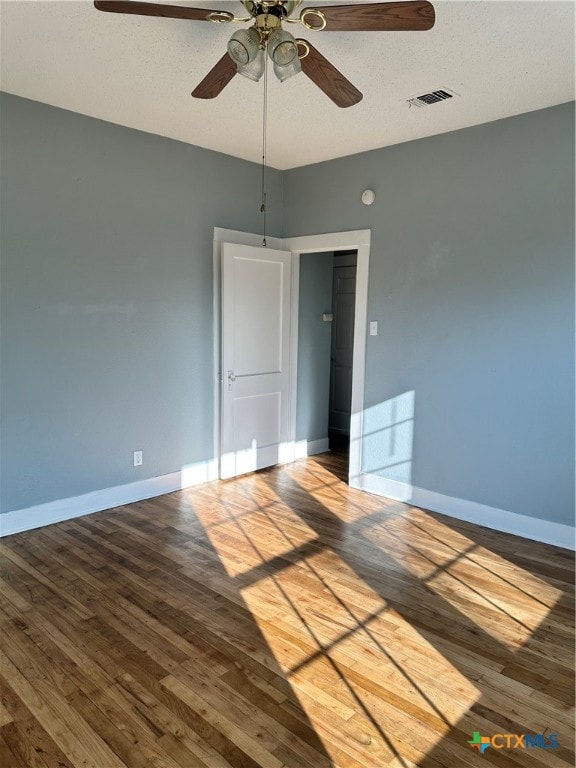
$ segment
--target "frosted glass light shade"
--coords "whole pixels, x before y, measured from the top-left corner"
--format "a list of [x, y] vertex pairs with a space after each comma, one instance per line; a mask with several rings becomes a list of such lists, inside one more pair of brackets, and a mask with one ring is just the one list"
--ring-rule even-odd
[[288, 32], [282, 29], [278, 28], [271, 33], [268, 42], [268, 53], [274, 64], [283, 67], [290, 65], [293, 61], [298, 58], [298, 47], [295, 38]]
[[247, 78], [254, 81], [259, 81], [264, 73], [265, 67], [265, 57], [263, 49], [259, 49], [254, 59], [246, 65], [238, 65], [237, 70], [238, 74], [242, 75]]
[[228, 52], [233, 61], [239, 66], [243, 66], [249, 63], [255, 59], [260, 49], [260, 34], [256, 28], [252, 28], [239, 30], [232, 35], [227, 45]]
[[280, 66], [274, 62], [273, 66], [274, 72], [277, 78], [282, 82], [297, 74], [301, 72], [301, 65], [300, 60], [297, 56], [291, 63], [286, 66]]

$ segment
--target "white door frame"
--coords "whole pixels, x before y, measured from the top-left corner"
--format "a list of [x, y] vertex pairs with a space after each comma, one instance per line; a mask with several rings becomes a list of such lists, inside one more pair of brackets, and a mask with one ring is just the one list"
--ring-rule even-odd
[[[292, 449], [292, 461], [295, 457], [296, 436], [297, 368], [300, 255], [304, 253], [325, 252], [335, 252], [341, 250], [358, 250], [357, 266], [355, 318], [351, 410], [349, 485], [360, 489], [362, 455], [365, 369], [367, 318], [368, 278], [371, 230], [350, 231], [285, 238], [267, 237], [268, 246], [280, 250], [290, 250], [292, 255], [291, 328], [290, 442]], [[262, 245], [262, 235], [215, 227], [213, 245], [213, 316], [214, 456], [219, 468], [220, 452], [221, 402], [221, 303], [220, 299], [221, 281], [221, 242], [231, 242], [258, 247]]]
[[335, 252], [341, 250], [358, 250], [357, 262], [355, 316], [351, 408], [349, 478], [349, 485], [360, 489], [363, 433], [364, 391], [367, 320], [368, 281], [371, 230], [358, 230], [353, 231], [284, 238], [282, 248], [291, 251], [293, 255], [292, 277], [293, 283], [292, 297], [291, 360], [291, 422], [290, 435], [295, 445], [296, 435], [297, 363], [298, 351], [298, 318], [299, 296], [300, 256], [304, 253], [327, 252]]

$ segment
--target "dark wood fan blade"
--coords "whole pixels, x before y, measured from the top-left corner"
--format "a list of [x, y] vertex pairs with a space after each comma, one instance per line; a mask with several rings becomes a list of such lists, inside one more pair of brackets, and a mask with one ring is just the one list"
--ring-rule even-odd
[[344, 108], [355, 105], [362, 100], [363, 94], [316, 49], [309, 41], [305, 41], [309, 49], [308, 54], [301, 59], [302, 71], [338, 106]]
[[224, 88], [231, 80], [237, 72], [237, 66], [226, 52], [223, 56], [194, 90], [191, 95], [196, 98], [207, 99], [214, 98], [219, 95]]
[[173, 18], [192, 20], [208, 20], [208, 15], [215, 12], [210, 10], [187, 7], [131, 1], [111, 0], [95, 0], [94, 5], [98, 10], [107, 12]]
[[[405, 2], [373, 3], [368, 4], [332, 6], [314, 8], [309, 10], [322, 12], [325, 16], [327, 21], [324, 31], [423, 31], [434, 27], [435, 13], [433, 6], [425, 0], [410, 0]], [[305, 19], [312, 25], [320, 27], [319, 19], [312, 14]]]

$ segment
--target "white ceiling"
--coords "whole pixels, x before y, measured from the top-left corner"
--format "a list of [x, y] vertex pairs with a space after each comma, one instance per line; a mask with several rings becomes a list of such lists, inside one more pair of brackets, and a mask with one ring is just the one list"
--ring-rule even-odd
[[[303, 73], [281, 84], [272, 76], [269, 85], [268, 161], [275, 168], [286, 169], [432, 135], [562, 103], [574, 98], [575, 3], [571, 0], [528, 2], [521, 0], [433, 1], [437, 21], [432, 31], [354, 33], [297, 31], [297, 35], [307, 37], [365, 94], [360, 105], [339, 110]], [[225, 51], [228, 38], [238, 26], [98, 12], [89, 1], [1, 0], [1, 86], [4, 91], [126, 126], [172, 138], [257, 162], [261, 160], [262, 86], [237, 75], [216, 100], [194, 100], [189, 93]], [[408, 107], [405, 99], [442, 87], [458, 92], [459, 97], [421, 109]], [[245, 11], [237, 0], [178, 3], [170, 3], [231, 10], [241, 17]], [[302, 7], [335, 4], [334, 0], [311, 0]]]

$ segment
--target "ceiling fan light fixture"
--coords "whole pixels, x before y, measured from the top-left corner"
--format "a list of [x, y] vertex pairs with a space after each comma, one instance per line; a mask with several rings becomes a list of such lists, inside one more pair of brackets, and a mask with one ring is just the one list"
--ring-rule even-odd
[[[304, 0], [240, 0], [249, 15], [241, 19], [230, 12], [139, 0], [94, 0], [95, 9], [105, 12], [218, 23], [252, 22], [252, 28], [236, 31], [227, 43], [227, 51], [192, 92], [193, 97], [203, 99], [215, 99], [238, 72], [251, 79], [258, 80], [263, 76], [267, 84], [267, 67], [261, 72], [262, 62], [266, 63], [265, 48], [273, 63], [276, 76], [282, 81], [296, 74], [300, 70], [340, 108], [350, 107], [361, 102], [362, 93], [327, 59], [311, 44], [303, 40], [297, 40], [282, 28], [282, 22], [300, 24], [309, 30], [336, 32], [421, 31], [431, 29], [435, 22], [435, 11], [429, 0], [402, 0], [394, 2], [355, 2], [349, 5], [339, 5], [304, 9], [296, 19], [294, 12]], [[423, 94], [410, 102], [421, 101], [428, 96], [446, 98], [444, 89], [430, 94]]]
[[274, 64], [280, 67], [288, 67], [293, 61], [298, 59], [298, 44], [294, 37], [288, 32], [280, 28], [276, 28], [270, 35], [268, 41], [268, 53]]
[[288, 66], [279, 66], [274, 61], [273, 67], [274, 73], [280, 82], [283, 82], [291, 77], [300, 73], [302, 69], [299, 57], [296, 57]]
[[260, 34], [255, 27], [250, 27], [252, 28], [237, 30], [231, 37], [227, 45], [228, 54], [238, 66], [244, 66], [255, 60], [260, 49], [260, 45], [261, 39]]
[[252, 61], [245, 65], [237, 65], [237, 73], [255, 82], [259, 81], [263, 75], [265, 70], [265, 55], [263, 50], [259, 49], [256, 56]]

